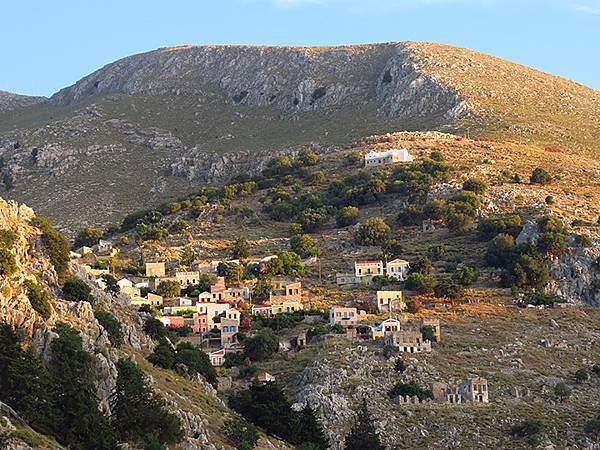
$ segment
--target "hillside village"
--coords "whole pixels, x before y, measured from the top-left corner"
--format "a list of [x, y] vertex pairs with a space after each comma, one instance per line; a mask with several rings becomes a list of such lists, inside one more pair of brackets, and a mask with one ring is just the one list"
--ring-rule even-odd
[[[546, 149], [432, 133], [400, 133], [367, 138], [335, 153], [319, 153], [316, 145], [293, 158], [274, 157], [258, 177], [236, 177], [223, 186], [210, 188], [150, 210], [131, 212], [120, 225], [104, 230], [87, 227], [78, 234], [68, 257], [71, 270], [77, 277], [64, 282], [61, 295], [74, 290], [73, 301], [99, 295], [119, 304], [151, 342], [136, 352], [135, 359], [148, 370], [162, 370], [192, 381], [195, 389], [205, 390], [234, 412], [237, 423], [282, 440], [273, 448], [286, 448], [283, 441], [298, 447], [343, 449], [356, 417], [366, 414], [385, 448], [425, 448], [434, 444], [456, 448], [546, 446], [594, 445], [595, 407], [600, 398], [599, 298], [598, 196], [597, 161], [567, 167], [568, 155], [552, 152], [549, 164]], [[222, 447], [212, 445], [216, 435], [213, 427], [202, 449], [258, 444], [258, 434], [249, 431], [242, 439], [223, 424]], [[560, 185], [579, 175], [590, 176], [587, 184], [565, 191]], [[512, 158], [499, 173], [489, 156]], [[121, 321], [123, 316], [112, 307], [108, 314]], [[285, 426], [286, 421], [300, 421], [299, 428]], [[510, 146], [512, 153], [496, 151]]]

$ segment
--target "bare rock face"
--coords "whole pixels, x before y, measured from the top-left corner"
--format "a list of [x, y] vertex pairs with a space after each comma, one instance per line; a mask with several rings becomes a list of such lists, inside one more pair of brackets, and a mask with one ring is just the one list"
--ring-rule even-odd
[[405, 117], [435, 115], [455, 119], [470, 115], [469, 111], [455, 90], [438, 82], [422, 72], [414, 60], [410, 45], [403, 43], [324, 48], [294, 47], [214, 46], [190, 46], [166, 48], [125, 58], [102, 68], [53, 96], [51, 102], [55, 104], [70, 104], [89, 97], [108, 94], [121, 93], [130, 95], [148, 93], [172, 93], [179, 96], [194, 95], [207, 86], [223, 91], [229, 103], [257, 106], [273, 106], [287, 113], [315, 111], [371, 101], [376, 103], [381, 114], [391, 117]]
[[600, 306], [600, 243], [596, 241], [593, 245], [587, 248], [576, 248], [559, 259], [551, 262], [551, 274], [552, 278], [550, 289], [553, 293], [562, 297], [568, 301], [580, 305]]

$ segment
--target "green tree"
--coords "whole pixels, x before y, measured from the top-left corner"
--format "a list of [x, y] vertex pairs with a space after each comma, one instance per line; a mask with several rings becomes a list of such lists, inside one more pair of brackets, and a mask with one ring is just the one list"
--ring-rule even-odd
[[208, 356], [206, 353], [187, 342], [183, 342], [178, 344], [175, 354], [175, 364], [183, 364], [188, 368], [188, 372], [190, 375], [201, 374], [211, 384], [216, 385], [216, 373], [215, 369], [212, 365]]
[[545, 425], [542, 421], [538, 420], [527, 420], [519, 423], [513, 426], [510, 431], [511, 435], [524, 440], [531, 445], [536, 445], [539, 441], [539, 435], [545, 430]]
[[232, 248], [232, 257], [238, 259], [244, 259], [248, 258], [250, 253], [249, 246], [248, 242], [245, 237], [241, 236], [234, 241]]
[[294, 252], [303, 258], [306, 258], [319, 255], [320, 251], [315, 242], [309, 235], [305, 234], [300, 234], [298, 235], [294, 235], [290, 240], [290, 246], [293, 252]]
[[360, 216], [360, 211], [357, 207], [351, 206], [345, 206], [340, 210], [336, 216], [336, 225], [339, 227], [345, 227], [357, 224], [359, 220]]
[[158, 294], [166, 298], [173, 298], [179, 296], [181, 291], [181, 286], [179, 282], [175, 280], [167, 280], [160, 282], [160, 283], [157, 289]]
[[258, 361], [266, 359], [278, 351], [279, 344], [279, 340], [271, 328], [266, 328], [261, 330], [254, 336], [250, 338], [246, 341], [244, 351], [245, 355], [253, 361]]
[[305, 444], [313, 444], [315, 450], [325, 450], [330, 447], [322, 425], [318, 419], [315, 412], [307, 402], [299, 414], [299, 425], [297, 442], [298, 440]]
[[119, 293], [120, 289], [117, 283], [117, 281], [115, 277], [109, 274], [103, 274], [101, 278], [105, 285], [105, 291], [112, 294], [116, 294]]
[[135, 442], [148, 436], [155, 436], [161, 444], [176, 444], [184, 437], [179, 418], [166, 410], [165, 401], [150, 388], [147, 378], [135, 363], [121, 358], [117, 363], [118, 374], [115, 387], [110, 398], [112, 424], [118, 434], [121, 441]]
[[236, 263], [232, 262], [220, 262], [217, 268], [217, 272], [219, 276], [224, 277], [228, 281], [240, 281], [243, 277], [243, 273], [244, 271], [242, 266]]
[[272, 286], [271, 279], [268, 277], [262, 277], [258, 278], [257, 282], [254, 287], [252, 294], [252, 301], [255, 303], [259, 303], [269, 298]]
[[230, 399], [230, 406], [247, 420], [264, 429], [270, 434], [274, 435], [293, 443], [297, 443], [298, 437], [298, 433], [297, 418], [291, 408], [291, 403], [287, 398], [281, 387], [276, 382], [270, 382], [263, 384], [254, 384], [250, 386], [248, 390], [240, 392], [238, 395]]
[[226, 421], [221, 429], [225, 436], [235, 445], [238, 450], [250, 450], [255, 447], [259, 440], [259, 433], [257, 427], [241, 418], [234, 418]]
[[487, 264], [494, 267], [505, 267], [511, 263], [514, 259], [516, 250], [514, 237], [508, 234], [500, 233], [488, 243], [487, 249], [485, 257]]
[[360, 245], [372, 246], [383, 245], [389, 240], [391, 233], [391, 229], [381, 217], [372, 217], [362, 223], [356, 233], [355, 238], [356, 242]]
[[425, 256], [421, 256], [410, 264], [410, 273], [419, 273], [425, 275], [431, 274], [433, 266], [431, 260]]
[[17, 331], [7, 324], [0, 324], [0, 400], [14, 408], [33, 428], [43, 433], [51, 434], [55, 432], [59, 415], [59, 411], [52, 397], [52, 387], [50, 377], [40, 358], [31, 350], [27, 351], [23, 350], [22, 345], [24, 334]]
[[144, 332], [154, 340], [159, 340], [164, 339], [167, 335], [166, 329], [161, 321], [151, 316], [146, 318], [143, 328]]
[[64, 324], [58, 324], [55, 329], [59, 336], [50, 342], [51, 358], [49, 368], [51, 380], [54, 387], [55, 404], [60, 405], [61, 415], [60, 425], [57, 427], [59, 439], [70, 447], [87, 450], [106, 449], [116, 449], [116, 437], [107, 417], [100, 411], [93, 369], [93, 364], [91, 355], [83, 349], [81, 337], [77, 331]]
[[299, 255], [294, 252], [290, 251], [284, 251], [279, 253], [277, 259], [280, 264], [281, 262], [282, 273], [289, 276], [294, 276], [301, 275], [304, 271], [304, 267], [301, 259]]
[[433, 292], [435, 285], [435, 279], [430, 275], [425, 275], [421, 273], [412, 273], [407, 276], [405, 282], [405, 286], [408, 290], [412, 290], [417, 292], [420, 294], [428, 294]]
[[474, 267], [470, 266], [466, 266], [457, 270], [452, 276], [452, 280], [458, 283], [463, 286], [469, 286], [473, 284], [477, 280], [479, 275], [477, 271]]
[[70, 301], [86, 301], [91, 302], [94, 300], [91, 296], [91, 289], [86, 282], [79, 278], [73, 277], [69, 277], [65, 282], [62, 289], [63, 293], [63, 298]]
[[79, 248], [83, 246], [91, 247], [98, 244], [99, 240], [104, 236], [104, 231], [98, 228], [88, 226], [83, 229], [79, 231], [74, 241], [74, 248]]
[[346, 436], [344, 450], [363, 450], [367, 449], [372, 450], [384, 450], [384, 447], [379, 438], [368, 410], [366, 400], [363, 399], [360, 409], [356, 413], [356, 418], [348, 436]]
[[409, 397], [417, 396], [421, 400], [433, 398], [432, 390], [424, 388], [420, 386], [414, 381], [410, 381], [409, 383], [403, 383], [399, 382], [395, 384], [393, 388], [387, 393], [390, 398], [394, 398], [398, 396], [411, 396]]
[[94, 316], [99, 323], [106, 331], [108, 335], [110, 341], [113, 346], [118, 347], [123, 344], [124, 340], [123, 336], [121, 323], [110, 313], [105, 311], [95, 311]]
[[307, 208], [302, 211], [298, 216], [298, 221], [302, 227], [303, 231], [308, 233], [316, 231], [322, 228], [326, 225], [329, 220], [329, 215], [326, 209], [322, 207], [320, 208]]
[[166, 340], [167, 339], [162, 339], [153, 350], [153, 351], [147, 358], [148, 361], [154, 365], [167, 369], [173, 368], [175, 361], [176, 356], [175, 351], [172, 347]]
[[533, 169], [530, 179], [530, 184], [539, 184], [544, 185], [548, 184], [552, 181], [552, 177], [547, 171], [542, 168], [537, 168]]

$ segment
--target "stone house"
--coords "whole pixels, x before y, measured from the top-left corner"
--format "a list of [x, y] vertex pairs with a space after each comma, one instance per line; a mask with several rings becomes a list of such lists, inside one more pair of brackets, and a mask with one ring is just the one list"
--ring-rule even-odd
[[302, 297], [301, 281], [294, 281], [283, 279], [273, 279], [270, 295], [270, 302], [300, 302]]
[[401, 331], [392, 332], [386, 335], [384, 338], [385, 345], [390, 345], [396, 347], [400, 352], [413, 353], [431, 352], [431, 342], [423, 339], [422, 333], [420, 331], [410, 330], [399, 330]]
[[200, 273], [196, 271], [191, 271], [187, 272], [176, 272], [175, 277], [176, 281], [184, 288], [189, 286], [198, 284], [199, 282]]
[[336, 282], [337, 286], [342, 286], [356, 284], [360, 283], [360, 278], [355, 276], [355, 274], [351, 273], [336, 273]]
[[272, 315], [284, 313], [291, 313], [303, 310], [304, 308], [303, 304], [297, 301], [285, 301], [271, 305], [271, 313]]
[[275, 377], [267, 372], [263, 370], [260, 370], [256, 376], [256, 380], [260, 383], [274, 382], [275, 381]]
[[476, 403], [489, 403], [488, 385], [487, 380], [483, 378], [479, 377], [474, 377], [476, 378], [471, 378], [460, 384], [458, 389], [461, 395], [465, 401]]
[[394, 259], [394, 260], [387, 262], [385, 269], [385, 273], [387, 277], [396, 279], [402, 281], [406, 278], [411, 264], [407, 261], [400, 259]]
[[165, 262], [152, 262], [145, 264], [145, 272], [147, 277], [164, 277], [166, 274]]
[[215, 323], [214, 318], [220, 315], [229, 311], [231, 305], [227, 303], [196, 303], [196, 309], [199, 315], [206, 315], [207, 319], [207, 325], [208, 329], [213, 328]]
[[412, 396], [406, 395], [404, 396], [400, 395], [393, 398], [391, 402], [401, 405], [411, 405], [427, 403], [431, 400], [428, 399], [421, 399], [416, 395]]
[[402, 311], [405, 307], [405, 303], [403, 299], [402, 291], [377, 291], [376, 296], [376, 304], [378, 312], [390, 312], [394, 310], [398, 311]]
[[238, 333], [239, 323], [239, 319], [230, 319], [226, 317], [221, 317], [218, 326], [221, 332], [221, 346], [226, 347], [236, 342], [236, 334]]
[[271, 305], [259, 304], [261, 305], [253, 305], [251, 309], [252, 314], [270, 316], [272, 315], [272, 309]]
[[407, 149], [402, 148], [400, 149], [391, 149], [379, 152], [370, 152], [365, 155], [365, 167], [375, 167], [384, 165], [388, 165], [396, 163], [403, 163], [412, 162], [414, 158], [408, 151]]
[[441, 329], [440, 320], [438, 319], [426, 318], [422, 318], [419, 323], [421, 331], [426, 325], [432, 328], [433, 328], [436, 343], [441, 341]]
[[337, 325], [347, 326], [352, 325], [356, 325], [358, 322], [358, 317], [357, 308], [353, 307], [332, 306], [330, 310], [330, 325], [334, 326]]

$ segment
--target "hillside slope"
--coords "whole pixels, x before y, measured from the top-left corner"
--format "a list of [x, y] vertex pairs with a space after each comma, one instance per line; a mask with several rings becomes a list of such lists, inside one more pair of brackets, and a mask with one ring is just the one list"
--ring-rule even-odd
[[28, 96], [16, 94], [4, 91], [0, 91], [0, 113], [2, 113], [30, 106], [41, 103], [47, 100], [45, 97]]
[[[89, 223], [105, 226], [131, 210], [174, 198], [206, 182], [220, 182], [240, 172], [256, 173], [274, 155], [291, 154], [315, 141], [330, 151], [363, 136], [399, 130], [439, 130], [476, 135], [489, 135], [561, 147], [567, 152], [597, 158], [600, 135], [600, 93], [573, 82], [469, 50], [437, 44], [407, 42], [323, 48], [300, 47], [190, 46], [166, 48], [125, 58], [108, 65], [55, 94], [50, 101], [0, 114], [0, 155], [3, 161], [0, 179], [5, 196], [23, 201], [53, 218], [69, 232]], [[91, 197], [102, 199], [90, 209]]]

